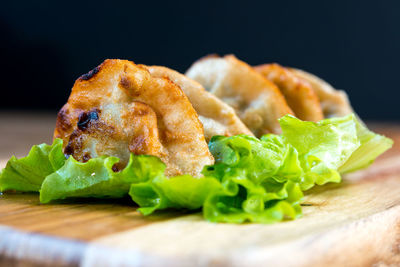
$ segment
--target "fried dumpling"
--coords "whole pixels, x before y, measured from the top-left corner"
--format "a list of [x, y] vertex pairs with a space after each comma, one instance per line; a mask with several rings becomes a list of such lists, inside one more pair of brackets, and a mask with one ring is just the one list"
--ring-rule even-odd
[[102, 155], [116, 156], [121, 159], [121, 166], [116, 166], [117, 170], [127, 163], [130, 153], [156, 155], [167, 165], [166, 175], [170, 176], [182, 174], [188, 174], [199, 176], [203, 166], [213, 163], [213, 158], [208, 149], [203, 132], [202, 126], [194, 109], [185, 95], [179, 87], [168, 79], [152, 77], [147, 69], [136, 65], [132, 61], [122, 60], [106, 60], [98, 67], [78, 79], [75, 83], [67, 103], [61, 110], [58, 115], [54, 138], [63, 138], [65, 146], [64, 152], [83, 162]]
[[335, 89], [329, 84], [327, 82], [312, 74], [302, 70], [291, 68], [290, 71], [299, 77], [309, 82], [317, 95], [320, 101], [324, 116], [325, 118], [333, 117], [337, 117], [344, 116], [349, 114], [354, 113], [346, 93], [344, 91]]
[[294, 74], [289, 70], [277, 64], [265, 64], [254, 67], [258, 72], [271, 81], [276, 84], [284, 96], [289, 106], [294, 112], [295, 116], [303, 120], [312, 121], [316, 122], [323, 119], [324, 117], [318, 97], [310, 83]]
[[231, 107], [223, 102], [212, 94], [206, 91], [202, 86], [202, 85], [195, 81], [178, 72], [165, 67], [157, 66], [146, 66], [153, 77], [163, 78], [167, 78], [169, 79], [180, 87], [188, 98], [191, 103], [198, 114], [204, 128], [204, 133], [207, 141], [209, 141], [212, 136], [219, 135], [230, 136], [240, 134], [252, 135], [251, 131], [247, 128], [239, 118]]
[[232, 107], [236, 112], [247, 127], [258, 137], [267, 133], [280, 133], [279, 118], [287, 114], [293, 114], [280, 91], [274, 84], [255, 71], [252, 67], [232, 55], [222, 57], [206, 57], [194, 63], [186, 73], [187, 76], [197, 81], [204, 86], [206, 90], [210, 92]]

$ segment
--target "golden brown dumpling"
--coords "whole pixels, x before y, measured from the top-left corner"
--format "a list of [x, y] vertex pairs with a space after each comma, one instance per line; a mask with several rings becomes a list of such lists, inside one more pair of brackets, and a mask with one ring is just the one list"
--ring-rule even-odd
[[279, 118], [287, 114], [293, 114], [280, 91], [274, 84], [255, 71], [251, 66], [231, 55], [223, 57], [206, 57], [194, 63], [186, 73], [187, 76], [197, 81], [204, 86], [206, 90], [210, 92], [235, 109], [236, 112], [247, 127], [258, 137], [267, 133], [278, 133], [281, 131], [278, 121]]
[[256, 66], [255, 70], [271, 81], [276, 84], [284, 96], [289, 106], [294, 112], [295, 116], [303, 120], [312, 121], [316, 122], [323, 119], [324, 117], [318, 97], [310, 83], [294, 74], [289, 70], [277, 64], [263, 64], [265, 65]]
[[291, 68], [290, 71], [299, 77], [309, 82], [317, 95], [320, 101], [324, 116], [325, 118], [344, 116], [349, 114], [354, 113], [349, 101], [347, 95], [344, 91], [335, 89], [329, 84], [323, 80], [312, 74], [302, 70], [296, 69]]
[[164, 77], [169, 79], [180, 87], [188, 98], [191, 103], [198, 114], [204, 128], [204, 133], [207, 141], [209, 141], [212, 136], [219, 135], [230, 136], [240, 134], [252, 135], [251, 131], [244, 125], [231, 107], [223, 102], [212, 94], [208, 92], [197, 82], [175, 71], [165, 67], [157, 66], [146, 66], [153, 77], [163, 78]]
[[168, 79], [152, 77], [147, 69], [136, 65], [132, 61], [122, 60], [107, 60], [87, 74], [80, 77], [75, 83], [67, 103], [59, 112], [54, 137], [63, 139], [65, 146], [64, 152], [81, 161], [86, 161], [91, 158], [103, 155], [120, 157], [122, 166], [127, 163], [130, 153], [141, 154], [148, 154], [158, 156], [167, 166], [166, 175], [190, 174], [198, 177], [204, 165], [213, 164], [213, 158], [209, 151], [204, 136], [202, 126], [194, 109], [185, 95], [179, 87]]

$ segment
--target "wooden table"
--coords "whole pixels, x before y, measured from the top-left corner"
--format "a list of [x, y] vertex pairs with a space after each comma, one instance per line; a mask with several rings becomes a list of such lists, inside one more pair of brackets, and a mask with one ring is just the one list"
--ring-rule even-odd
[[[142, 217], [130, 199], [99, 201], [78, 201], [41, 205], [36, 194], [0, 194], [0, 266], [7, 266], [222, 266], [377, 266], [400, 265], [400, 126], [393, 124], [370, 124], [374, 130], [386, 134], [395, 140], [395, 146], [369, 168], [347, 177], [342, 184], [318, 187], [307, 193], [303, 206], [304, 215], [301, 219], [269, 225], [251, 224], [236, 225], [228, 224], [215, 224], [204, 221], [200, 214], [161, 212], [149, 217]], [[13, 154], [24, 156], [32, 145], [44, 142], [50, 142], [56, 114], [4, 113], [0, 114], [0, 164], [4, 165], [6, 160]]]

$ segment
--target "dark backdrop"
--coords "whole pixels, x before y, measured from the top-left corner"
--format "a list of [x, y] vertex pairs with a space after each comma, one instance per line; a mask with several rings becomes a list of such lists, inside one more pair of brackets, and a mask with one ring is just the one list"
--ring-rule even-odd
[[131, 1], [83, 2], [42, 0], [38, 1], [11, 1], [1, 4], [0, 13], [1, 88], [0, 109], [37, 109], [58, 110], [66, 100], [75, 79], [99, 64], [106, 58], [125, 58], [139, 63], [164, 65], [184, 72], [195, 59], [210, 53], [225, 54], [232, 53], [251, 64], [274, 62], [307, 70], [327, 80], [336, 87], [346, 89], [355, 109], [363, 119], [400, 120], [399, 106], [400, 15], [400, 1], [290, 1], [179, 1]]

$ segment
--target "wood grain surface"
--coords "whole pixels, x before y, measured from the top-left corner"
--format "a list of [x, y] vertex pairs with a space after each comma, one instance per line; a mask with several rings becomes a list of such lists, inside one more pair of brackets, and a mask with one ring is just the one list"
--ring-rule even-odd
[[[368, 169], [346, 176], [343, 183], [314, 188], [306, 194], [303, 208], [304, 216], [298, 220], [268, 225], [254, 224], [235, 225], [231, 224], [215, 224], [204, 221], [199, 213], [161, 212], [149, 217], [142, 217], [130, 199], [100, 201], [88, 200], [64, 201], [47, 205], [39, 204], [38, 194], [0, 194], [0, 266], [7, 266], [392, 266], [400, 266], [400, 145], [400, 124], [369, 124], [371, 128], [394, 139], [396, 145]], [[5, 162], [11, 155], [24, 156], [32, 145], [44, 142], [50, 142], [56, 114], [14, 113], [0, 113], [0, 166], [4, 166]]]

